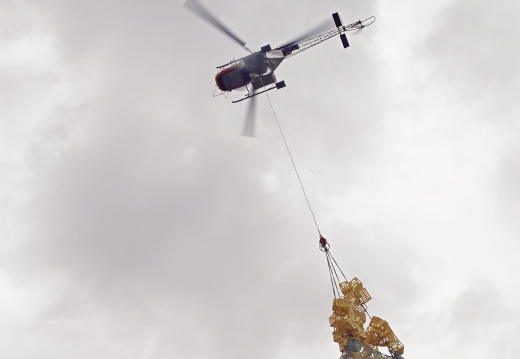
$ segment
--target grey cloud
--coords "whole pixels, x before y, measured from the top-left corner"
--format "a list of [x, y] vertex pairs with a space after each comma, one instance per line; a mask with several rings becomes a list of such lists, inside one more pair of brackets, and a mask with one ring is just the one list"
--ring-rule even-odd
[[[24, 153], [31, 175], [22, 188], [33, 196], [23, 209], [26, 242], [6, 266], [13, 281], [26, 288], [48, 287], [49, 294], [29, 324], [14, 331], [33, 346], [11, 345], [8, 349], [16, 358], [49, 357], [180, 357], [253, 358], [280, 357], [285, 344], [292, 339], [304, 348], [323, 346], [336, 356], [327, 325], [331, 297], [324, 259], [317, 249], [317, 236], [265, 98], [260, 103], [260, 138], [253, 142], [237, 137], [244, 108], [211, 98], [215, 66], [241, 53], [229, 44], [181, 8], [181, 2], [132, 2], [40, 1], [31, 4], [43, 14], [46, 30], [54, 36], [63, 74], [74, 87], [93, 87], [92, 94], [57, 105], [49, 116], [41, 118]], [[352, 48], [344, 52], [338, 41], [313, 50], [280, 66], [280, 78], [287, 80], [288, 88], [271, 97], [307, 184], [311, 181], [309, 167], [322, 174], [315, 191], [333, 196], [347, 184], [360, 181], [355, 172], [379, 154], [378, 143], [386, 100], [377, 87], [381, 75], [369, 49], [378, 24], [351, 40]], [[408, 272], [417, 266], [406, 242], [397, 248], [379, 241], [398, 242], [381, 228], [373, 242], [365, 242], [359, 226], [334, 223], [334, 230], [324, 231], [348, 276], [358, 275], [374, 295], [373, 313], [389, 320], [397, 334], [403, 310], [399, 305], [417, 305], [417, 280]], [[314, 5], [264, 3], [259, 4], [211, 4], [223, 18], [227, 15], [241, 35], [262, 46], [264, 39], [284, 40], [307, 26], [298, 18], [319, 20]], [[377, 1], [358, 3], [350, 12], [334, 3], [320, 4], [326, 17], [330, 8], [342, 12], [345, 23], [376, 12]], [[243, 17], [242, 8], [277, 8], [270, 23], [252, 28], [251, 23], [263, 20], [262, 16]], [[312, 195], [317, 209], [327, 208], [327, 199]], [[279, 186], [272, 190], [263, 179], [274, 175]], [[320, 217], [327, 223], [327, 212], [319, 211]], [[347, 245], [357, 239], [355, 251]], [[414, 253], [416, 261], [428, 255]]]
[[520, 75], [517, 64], [519, 60], [519, 53], [514, 45], [520, 33], [515, 23], [520, 10], [505, 1], [499, 1], [491, 4], [484, 1], [478, 1], [469, 6], [461, 1], [456, 1], [439, 14], [437, 18], [436, 28], [432, 36], [427, 38], [424, 44], [419, 47], [427, 51], [423, 55], [432, 58], [432, 62], [438, 66], [438, 71], [433, 74], [443, 76], [453, 86], [463, 89], [465, 100], [470, 103], [488, 102], [489, 110], [486, 116], [494, 120], [500, 119], [504, 120], [516, 108], [513, 94]]
[[504, 222], [514, 228], [518, 226], [518, 216], [520, 213], [520, 192], [518, 184], [520, 180], [520, 149], [517, 147], [510, 147], [507, 151], [498, 168], [497, 174], [494, 179], [493, 183], [497, 185], [498, 190], [497, 195], [498, 202], [503, 209], [502, 213], [504, 220]]
[[514, 327], [516, 327], [516, 319], [518, 316], [518, 311], [507, 304], [508, 302], [503, 296], [503, 292], [497, 287], [486, 281], [472, 282], [466, 290], [456, 298], [452, 309], [451, 318], [451, 327], [455, 329], [459, 340], [465, 340], [470, 336], [475, 340], [482, 343], [488, 343], [488, 345], [482, 346], [478, 351], [490, 355], [494, 355], [499, 351], [503, 357], [513, 357], [513, 349], [506, 346], [501, 345]]
[[[429, 62], [435, 64], [437, 71], [433, 72], [434, 77], [440, 76], [453, 92], [452, 101], [477, 111], [473, 121], [497, 124], [492, 128], [493, 133], [514, 133], [518, 131], [517, 119], [519, 114], [517, 96], [520, 73], [517, 65], [520, 60], [520, 53], [515, 45], [520, 34], [516, 22], [520, 9], [504, 1], [495, 2], [491, 4], [484, 1], [478, 1], [469, 6], [464, 2], [456, 1], [439, 14], [436, 29], [421, 47], [421, 56], [429, 56]], [[517, 189], [516, 174], [518, 150], [512, 137], [504, 137], [504, 140], [491, 150], [499, 152], [500, 165], [490, 170], [489, 177], [490, 186], [495, 186], [496, 199], [503, 217], [509, 223], [516, 222], [520, 200]]]

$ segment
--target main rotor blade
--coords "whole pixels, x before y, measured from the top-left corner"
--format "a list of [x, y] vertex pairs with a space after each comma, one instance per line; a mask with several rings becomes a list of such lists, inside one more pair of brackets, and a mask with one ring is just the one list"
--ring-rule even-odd
[[[256, 96], [254, 96], [249, 99], [249, 104], [246, 115], [246, 119], [244, 124], [244, 128], [242, 134], [243, 136], [248, 137], [255, 137], [255, 114], [256, 100]], [[252, 95], [256, 94], [255, 93], [255, 90], [253, 88]]]
[[327, 20], [318, 25], [310, 30], [279, 47], [279, 48], [283, 48], [283, 47], [295, 44], [303, 40], [316, 36], [333, 29], [334, 28], [334, 24], [332, 20], [328, 19]]
[[194, 12], [209, 23], [232, 39], [243, 47], [248, 51], [251, 52], [245, 45], [246, 43], [232, 32], [220, 21], [216, 18], [206, 9], [199, 3], [195, 0], [186, 0], [184, 6]]

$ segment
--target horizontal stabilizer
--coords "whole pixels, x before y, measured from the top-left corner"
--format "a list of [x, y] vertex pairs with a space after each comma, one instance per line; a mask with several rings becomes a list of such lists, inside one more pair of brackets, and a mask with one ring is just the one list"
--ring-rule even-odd
[[345, 48], [349, 47], [349, 43], [345, 34], [341, 34], [340, 37], [341, 40], [344, 48]]
[[334, 13], [333, 15], [332, 13], [333, 20], [334, 18], [335, 26], [338, 28], [342, 26], [342, 22], [338, 13]]

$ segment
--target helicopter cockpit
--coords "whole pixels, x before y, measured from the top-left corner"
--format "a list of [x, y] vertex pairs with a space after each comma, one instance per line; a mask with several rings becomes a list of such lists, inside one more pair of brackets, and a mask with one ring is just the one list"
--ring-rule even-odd
[[240, 68], [242, 63], [239, 63], [224, 70], [218, 73], [215, 79], [217, 85], [220, 90], [225, 91], [230, 91], [244, 86], [250, 82], [250, 79], [244, 73]]

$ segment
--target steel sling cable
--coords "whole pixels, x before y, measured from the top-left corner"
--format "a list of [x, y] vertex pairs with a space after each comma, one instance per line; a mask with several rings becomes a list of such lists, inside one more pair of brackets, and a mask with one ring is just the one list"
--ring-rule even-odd
[[[309, 201], [290, 150], [275, 112], [271, 101], [267, 93], [266, 94], [281, 135], [287, 150], [289, 156], [303, 193], [309, 209], [313, 218], [317, 231], [320, 236], [319, 245], [320, 250], [326, 253], [327, 262], [334, 298], [341, 297], [341, 290], [339, 285], [341, 282], [336, 269], [337, 268], [346, 281], [346, 277], [334, 258], [330, 252], [330, 246], [324, 237], [322, 236], [313, 211]], [[370, 319], [372, 319], [365, 304], [360, 303], [364, 311]], [[388, 358], [393, 358], [388, 356], [384, 356]], [[392, 352], [391, 348], [389, 347], [390, 352]]]
[[327, 263], [333, 291], [334, 297], [340, 297], [341, 292], [339, 286], [340, 280], [336, 268], [337, 267], [346, 281], [346, 277], [329, 251], [329, 245], [326, 240], [322, 235], [320, 230], [314, 213], [300, 177], [296, 166], [287, 142], [280, 124], [273, 106], [267, 93], [266, 93], [270, 106], [277, 124], [279, 130], [283, 140], [301, 188], [315, 224], [317, 230], [320, 237], [320, 249], [326, 253]]
[[317, 231], [321, 238], [321, 233], [314, 214], [303, 185], [293, 158], [286, 140], [279, 122], [269, 97], [267, 93], [266, 94], [268, 100], [274, 116], [280, 132], [290, 158], [295, 172], [299, 182], [306, 201], [309, 209], [313, 218]]

